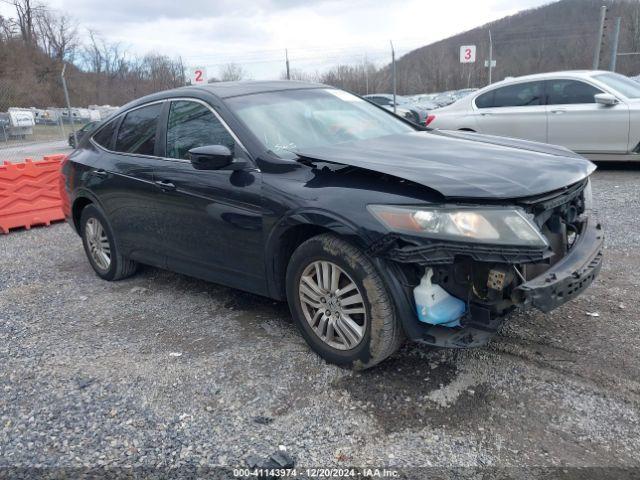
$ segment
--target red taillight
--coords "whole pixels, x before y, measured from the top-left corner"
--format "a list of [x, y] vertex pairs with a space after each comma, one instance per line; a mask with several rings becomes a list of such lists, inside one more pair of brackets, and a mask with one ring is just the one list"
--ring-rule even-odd
[[434, 115], [428, 115], [425, 121], [425, 126], [429, 126], [431, 122], [432, 123], [435, 120], [436, 116]]

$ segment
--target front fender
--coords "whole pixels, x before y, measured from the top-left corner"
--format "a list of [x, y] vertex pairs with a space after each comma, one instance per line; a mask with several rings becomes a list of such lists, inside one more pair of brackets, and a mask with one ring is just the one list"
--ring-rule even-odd
[[284, 299], [284, 281], [288, 259], [282, 255], [290, 255], [300, 242], [321, 233], [332, 233], [364, 250], [370, 245], [373, 240], [368, 234], [348, 219], [337, 214], [319, 209], [298, 209], [288, 213], [277, 221], [271, 228], [267, 236], [265, 247], [265, 265], [268, 290], [271, 297], [278, 299]]

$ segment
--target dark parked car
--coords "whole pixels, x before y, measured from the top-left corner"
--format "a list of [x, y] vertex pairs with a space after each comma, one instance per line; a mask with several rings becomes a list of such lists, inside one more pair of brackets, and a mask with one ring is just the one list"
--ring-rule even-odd
[[596, 166], [565, 148], [461, 132], [426, 131], [346, 92], [321, 85], [286, 81], [223, 83], [165, 91], [132, 102], [90, 136], [86, 136], [63, 164], [64, 213], [81, 237], [91, 266], [102, 279], [117, 280], [132, 275], [140, 262], [288, 302], [294, 319], [308, 344], [329, 362], [361, 368], [372, 366], [393, 353], [405, 337], [434, 346], [471, 347], [485, 344], [515, 308], [530, 305], [547, 312], [577, 296], [593, 281], [601, 268], [603, 231], [591, 216], [590, 176]]
[[[101, 123], [98, 121], [93, 121], [86, 124], [75, 132], [78, 143], [80, 143], [82, 139], [86, 134], [90, 132]], [[76, 148], [76, 146], [73, 132], [71, 132], [68, 137], [68, 143], [72, 148]]]
[[[396, 95], [395, 106], [396, 106], [395, 113], [400, 116], [412, 122], [421, 126], [428, 126], [428, 120], [429, 110], [425, 105], [417, 103], [406, 97]], [[392, 94], [373, 94], [362, 97], [390, 111], [394, 111], [394, 102]]]

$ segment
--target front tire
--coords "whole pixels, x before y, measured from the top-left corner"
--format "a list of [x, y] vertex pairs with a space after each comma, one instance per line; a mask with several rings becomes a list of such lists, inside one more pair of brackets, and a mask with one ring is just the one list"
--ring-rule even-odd
[[403, 341], [403, 333], [395, 312], [395, 308], [383, 282], [372, 263], [364, 253], [349, 243], [331, 234], [322, 234], [308, 240], [298, 247], [292, 256], [287, 269], [287, 297], [293, 317], [303, 337], [314, 351], [330, 363], [360, 369], [368, 368], [377, 364], [395, 352]]
[[84, 249], [90, 264], [98, 276], [106, 280], [113, 281], [129, 277], [134, 274], [137, 268], [137, 263], [124, 257], [120, 253], [111, 228], [104, 214], [95, 205], [88, 205], [82, 211], [80, 219], [80, 226]]

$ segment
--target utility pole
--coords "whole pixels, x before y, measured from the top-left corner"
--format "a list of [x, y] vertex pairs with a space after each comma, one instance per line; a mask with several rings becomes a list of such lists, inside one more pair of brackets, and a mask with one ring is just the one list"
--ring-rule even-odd
[[621, 17], [617, 17], [615, 23], [613, 38], [611, 49], [610, 71], [614, 72], [616, 71], [618, 51], [620, 31], [621, 29]]
[[365, 89], [367, 96], [369, 93], [369, 77], [368, 66], [367, 55], [365, 54], [363, 58], [363, 64], [365, 80]]
[[491, 31], [489, 28], [489, 67], [488, 65], [489, 71], [489, 84], [492, 84], [492, 79], [493, 59], [493, 44]]
[[288, 54], [288, 49], [285, 49], [286, 70], [286, 76], [287, 80], [290, 80], [290, 68]]
[[597, 42], [594, 54], [593, 66], [593, 70], [598, 70], [600, 65], [600, 61], [601, 51], [604, 39], [605, 22], [607, 18], [608, 6], [602, 6], [601, 8], [600, 21], [598, 33]]
[[66, 81], [65, 77], [66, 63], [64, 63], [61, 74], [61, 78], [63, 86], [64, 93], [67, 106], [69, 118], [71, 123], [73, 137], [74, 139], [74, 143], [77, 149], [78, 142], [77, 144], [77, 138], [72, 112]]
[[391, 48], [392, 62], [392, 78], [393, 100], [393, 109], [395, 115], [397, 109], [396, 106], [396, 97], [397, 85], [396, 70], [395, 53], [392, 41], [390, 41]]

